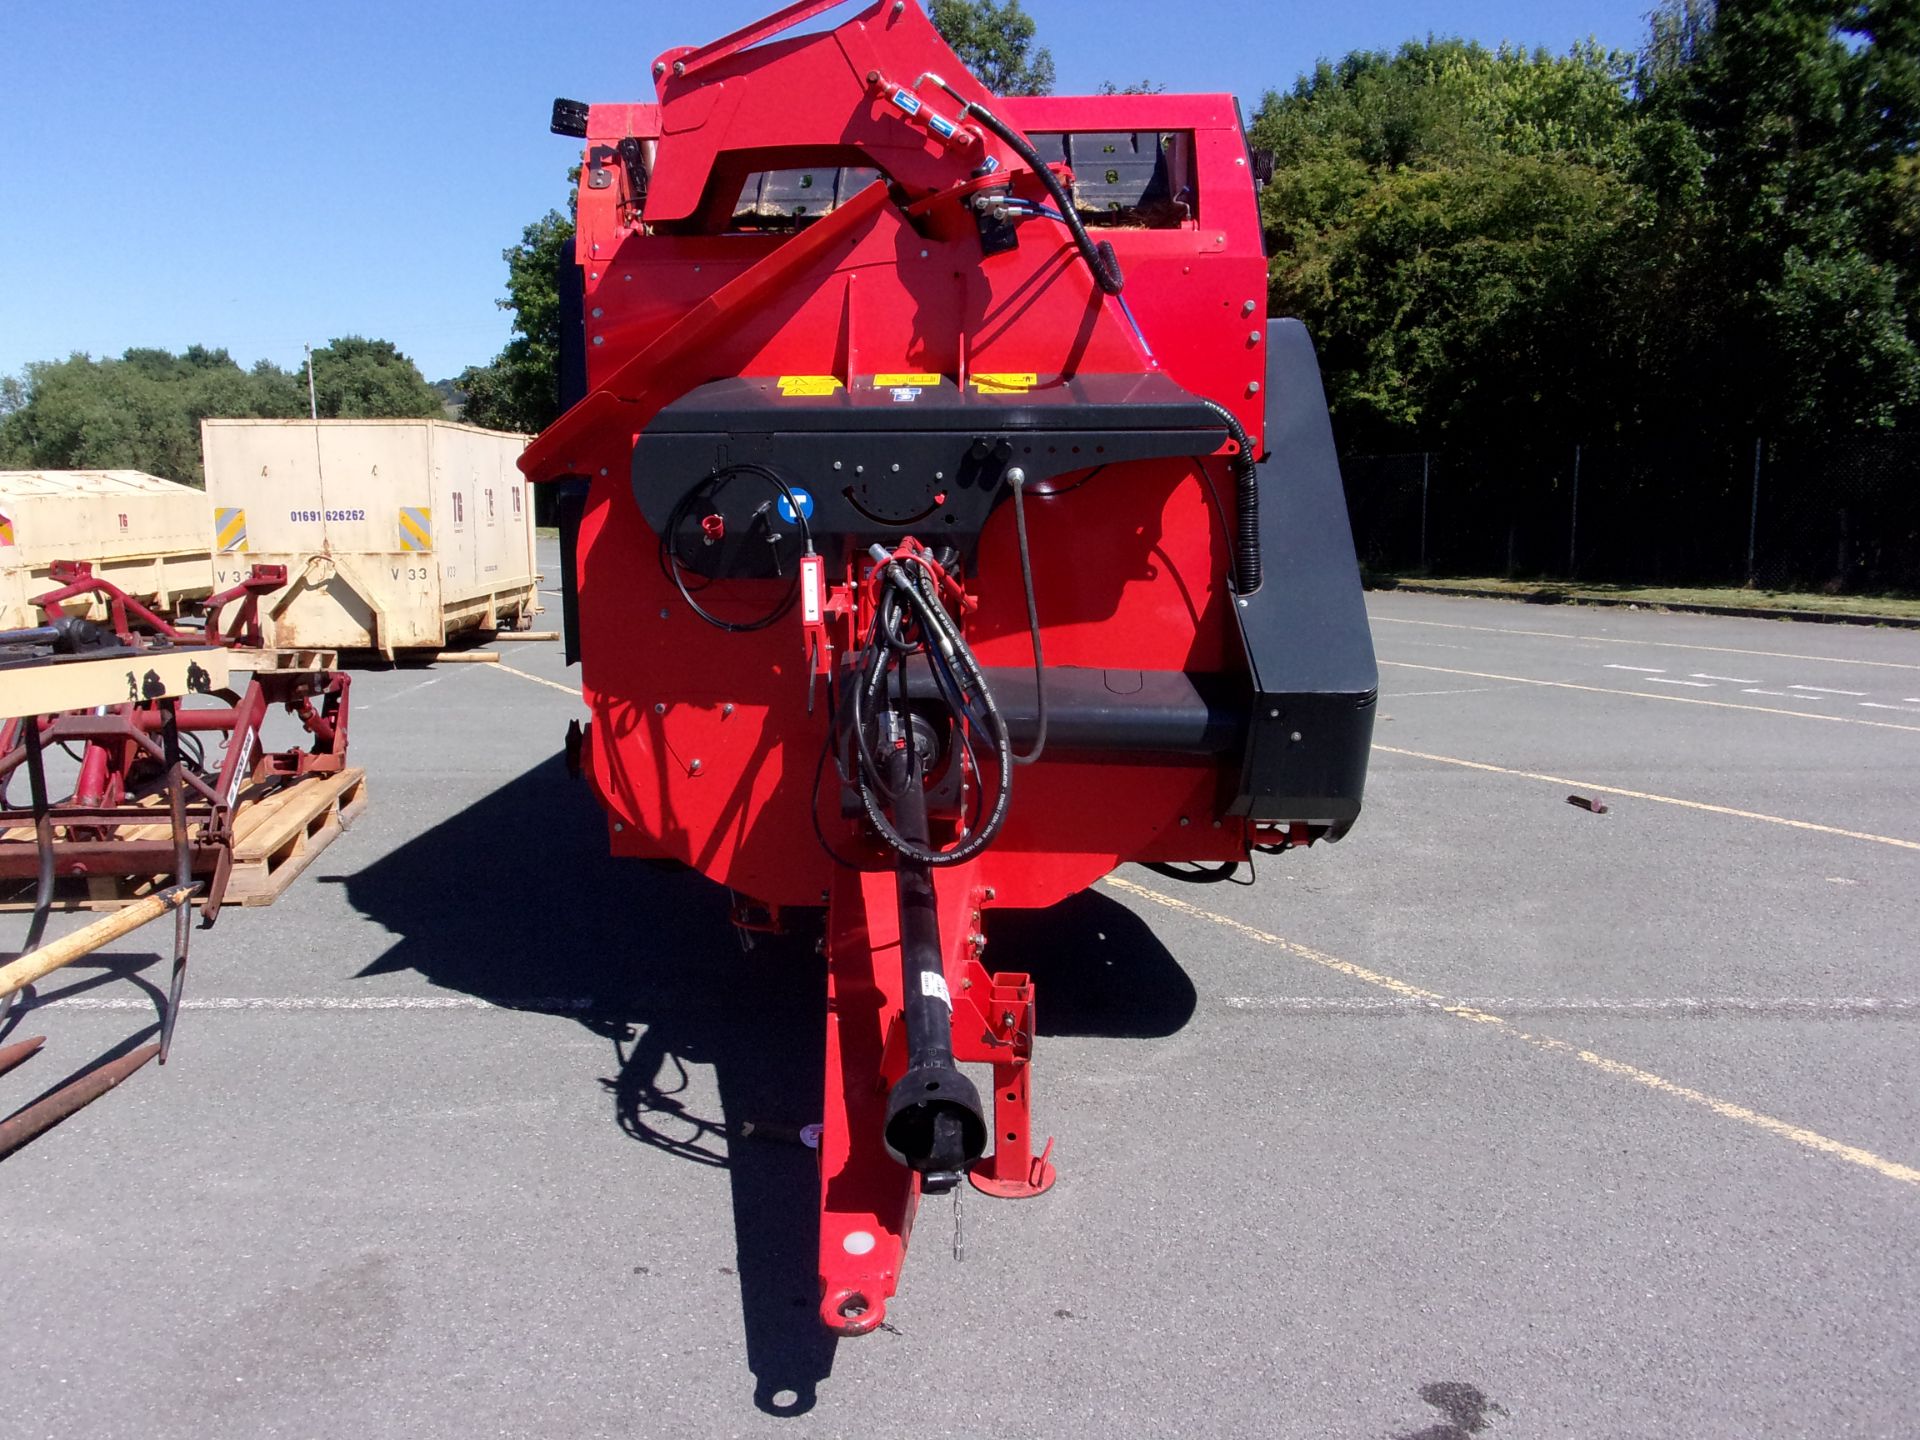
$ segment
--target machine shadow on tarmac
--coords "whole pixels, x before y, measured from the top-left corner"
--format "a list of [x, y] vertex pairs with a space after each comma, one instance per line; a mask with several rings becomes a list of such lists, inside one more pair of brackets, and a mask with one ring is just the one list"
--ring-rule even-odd
[[[624, 1134], [681, 1159], [729, 1173], [746, 1347], [756, 1406], [772, 1414], [803, 1414], [832, 1368], [837, 1338], [810, 1319], [819, 1298], [812, 1216], [819, 1186], [816, 1157], [795, 1141], [801, 1127], [818, 1121], [823, 1071], [825, 970], [812, 933], [759, 937], [745, 950], [730, 932], [727, 891], [696, 873], [608, 857], [597, 806], [556, 755], [353, 875], [321, 877], [343, 885], [354, 907], [398, 938], [361, 977], [413, 969], [438, 986], [507, 1008], [568, 1014], [613, 1046], [618, 1071], [603, 1081]], [[1048, 910], [995, 915], [990, 938], [998, 959], [1027, 968], [1048, 987], [1036, 1019], [1041, 1034], [1147, 1038], [1176, 1034], [1195, 1011], [1195, 988], [1174, 958], [1131, 911], [1097, 892], [1084, 892]], [[504, 835], [533, 855], [552, 885], [532, 895], [504, 859], [494, 874], [454, 876], [455, 857], [500, 854]], [[722, 1114], [704, 1115], [683, 1100], [690, 1065], [712, 1067]]]

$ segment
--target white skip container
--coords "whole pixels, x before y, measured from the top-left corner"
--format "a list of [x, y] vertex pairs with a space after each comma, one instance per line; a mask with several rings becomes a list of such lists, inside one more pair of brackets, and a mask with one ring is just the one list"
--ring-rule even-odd
[[529, 438], [440, 420], [209, 420], [202, 421], [202, 443], [214, 537], [214, 582], [221, 589], [240, 581], [255, 563], [284, 564], [290, 581], [260, 604], [267, 645], [282, 650], [373, 649], [392, 657], [397, 649], [440, 648], [462, 630], [524, 629], [538, 609], [531, 493], [516, 463]]
[[[207, 597], [211, 582], [207, 497], [197, 489], [136, 471], [0, 471], [0, 629], [40, 625], [45, 617], [31, 599], [56, 588], [49, 569], [57, 560], [90, 562], [94, 574], [166, 616], [176, 614], [181, 602]], [[105, 607], [96, 600], [87, 618], [106, 619]], [[78, 613], [78, 599], [68, 602], [68, 613]]]

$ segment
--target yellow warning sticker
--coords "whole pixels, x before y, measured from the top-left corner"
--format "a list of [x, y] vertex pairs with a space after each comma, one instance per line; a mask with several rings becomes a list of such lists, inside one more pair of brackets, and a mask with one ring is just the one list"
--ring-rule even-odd
[[221, 552], [239, 553], [249, 549], [246, 514], [243, 508], [217, 507], [215, 511], [216, 529], [216, 549]]
[[977, 373], [972, 378], [974, 384], [981, 392], [996, 393], [1018, 393], [1031, 390], [1038, 382], [1038, 374], [1030, 373]]
[[783, 375], [778, 378], [778, 387], [782, 396], [788, 397], [829, 395], [842, 389], [841, 381], [833, 375]]
[[431, 507], [400, 507], [398, 514], [400, 549], [406, 552], [427, 552], [433, 549]]
[[13, 527], [13, 523], [10, 517], [0, 513], [0, 546], [10, 546], [15, 544]]
[[872, 376], [872, 384], [876, 389], [885, 388], [938, 385], [944, 377], [933, 373], [885, 373]]

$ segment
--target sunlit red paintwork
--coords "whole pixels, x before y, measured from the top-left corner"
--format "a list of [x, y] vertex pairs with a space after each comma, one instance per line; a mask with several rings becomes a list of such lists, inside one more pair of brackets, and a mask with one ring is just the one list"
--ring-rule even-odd
[[[530, 446], [521, 464], [534, 479], [591, 478], [577, 555], [583, 692], [593, 717], [585, 765], [608, 810], [617, 853], [675, 858], [772, 907], [829, 904], [830, 1017], [821, 1253], [826, 1322], [848, 1332], [878, 1325], [905, 1249], [917, 1182], [879, 1146], [888, 1035], [899, 1006], [892, 874], [839, 871], [813, 836], [814, 772], [827, 732], [824, 706], [810, 715], [801, 619], [752, 634], [721, 634], [689, 612], [663, 573], [630, 486], [631, 449], [652, 416], [695, 385], [724, 376], [836, 375], [851, 387], [888, 374], [1064, 376], [1161, 368], [1187, 390], [1231, 407], [1260, 449], [1266, 273], [1247, 146], [1231, 95], [992, 98], [968, 75], [916, 6], [883, 0], [830, 31], [787, 38], [778, 32], [826, 7], [805, 2], [700, 50], [668, 50], [653, 66], [660, 102], [592, 106], [587, 151], [632, 136], [653, 144], [650, 189], [639, 212], [616, 165], [612, 185], [580, 189], [577, 252], [584, 275], [589, 395]], [[1228, 538], [1193, 460], [1116, 465], [1070, 493], [1028, 502], [1039, 610], [1048, 665], [1222, 673], [1244, 666], [1230, 605]], [[1224, 811], [1234, 777], [1209, 759], [1100, 762], [1060, 754], [1019, 772], [1006, 829], [980, 860], [937, 873], [948, 981], [958, 1002], [981, 980], [978, 913], [984, 906], [1044, 907], [1075, 893], [1126, 860], [1245, 858], [1253, 834]], [[909, 85], [931, 71], [1023, 131], [1192, 131], [1198, 186], [1196, 218], [1173, 229], [1108, 228], [1151, 359], [1092, 279], [1060, 225], [1023, 222], [1016, 250], [986, 257], [965, 199], [987, 154], [1020, 196], [1046, 198], [1016, 155], [990, 136], [952, 148], [905, 120], [867, 78]], [[746, 174], [796, 165], [877, 165], [891, 177], [906, 206], [878, 185], [793, 236], [723, 233]], [[990, 519], [966, 583], [977, 604], [966, 633], [985, 666], [1032, 664], [1010, 506]], [[995, 1135], [1018, 1137], [983, 1188], [1032, 1194], [1051, 1176], [1028, 1158], [1025, 1069], [1032, 1005], [1015, 977], [1024, 1006], [1004, 1044], [982, 1042], [971, 1003], [956, 1005], [955, 1039], [998, 1058]], [[826, 796], [821, 821], [849, 852], [861, 842]], [[1205, 462], [1222, 497], [1233, 494], [1224, 454]], [[959, 105], [929, 80], [920, 93], [951, 116]], [[741, 584], [743, 615], [777, 591]], [[843, 1243], [856, 1230], [876, 1238], [864, 1253]]]

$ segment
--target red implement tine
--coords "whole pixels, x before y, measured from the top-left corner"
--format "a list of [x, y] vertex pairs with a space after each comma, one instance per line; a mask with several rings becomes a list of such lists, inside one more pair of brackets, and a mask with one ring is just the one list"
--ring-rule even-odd
[[0, 1123], [0, 1159], [5, 1157], [115, 1087], [157, 1056], [160, 1048], [158, 1043], [148, 1043], [120, 1058], [98, 1067]]

